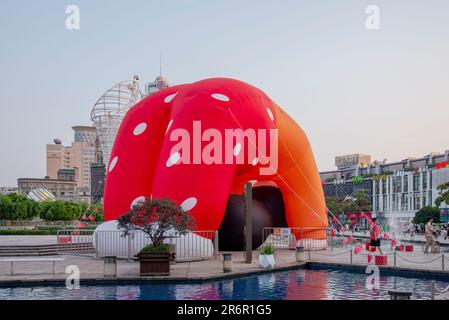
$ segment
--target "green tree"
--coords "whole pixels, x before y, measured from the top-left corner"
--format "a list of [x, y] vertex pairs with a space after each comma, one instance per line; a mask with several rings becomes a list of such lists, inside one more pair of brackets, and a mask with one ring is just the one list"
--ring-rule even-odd
[[343, 202], [343, 211], [347, 213], [352, 212], [358, 212], [356, 213], [364, 212], [368, 212], [372, 211], [372, 207], [370, 204], [370, 196], [367, 190], [359, 190], [355, 192], [350, 196], [346, 197], [344, 201]]
[[12, 200], [8, 196], [4, 195], [0, 195], [0, 219], [3, 220], [11, 220], [11, 218], [14, 208], [14, 204]]
[[38, 203], [35, 201], [26, 197], [26, 196], [18, 194], [9, 194], [0, 196], [0, 219], [9, 220], [26, 220], [31, 219], [38, 216], [39, 212]]
[[439, 195], [435, 200], [435, 205], [438, 207], [440, 207], [443, 202], [449, 205], [449, 182], [446, 183], [441, 185], [440, 184], [437, 188]]
[[73, 202], [67, 201], [56, 200], [51, 202], [43, 202], [40, 207], [40, 217], [45, 220], [52, 221], [73, 221], [78, 220], [81, 214], [81, 209], [78, 204]]
[[439, 208], [435, 207], [428, 206], [421, 208], [415, 215], [414, 220], [413, 218], [413, 223], [417, 224], [421, 224], [426, 223], [428, 218], [431, 217], [435, 223], [439, 223], [440, 217], [440, 215]]
[[342, 199], [341, 199], [337, 197], [326, 197], [326, 205], [330, 212], [335, 215], [336, 214], [340, 214], [343, 210], [343, 208]]

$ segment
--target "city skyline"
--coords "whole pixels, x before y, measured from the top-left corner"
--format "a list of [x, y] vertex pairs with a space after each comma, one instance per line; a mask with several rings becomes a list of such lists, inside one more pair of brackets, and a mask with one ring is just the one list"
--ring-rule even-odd
[[[449, 24], [444, 13], [449, 11], [449, 4], [443, 1], [432, 1], [432, 5], [406, 1], [376, 1], [380, 11], [380, 30], [367, 30], [365, 25], [367, 1], [345, 1], [338, 3], [286, 2], [284, 7], [268, 2], [258, 2], [258, 6], [230, 1], [225, 3], [173, 2], [166, 3], [133, 1], [124, 15], [120, 10], [125, 4], [78, 1], [81, 17], [80, 30], [66, 30], [65, 25], [67, 3], [27, 3], [26, 7], [12, 1], [3, 1], [0, 5], [0, 38], [5, 47], [0, 54], [0, 84], [2, 88], [0, 95], [0, 149], [4, 150], [0, 162], [3, 169], [0, 178], [0, 186], [17, 186], [17, 178], [25, 177], [42, 178], [45, 174], [45, 145], [58, 137], [67, 146], [73, 141], [71, 127], [75, 125], [90, 125], [91, 108], [102, 93], [119, 81], [131, 79], [135, 73], [141, 76], [141, 84], [153, 80], [159, 73], [159, 54], [163, 55], [163, 75], [173, 84], [188, 83], [211, 77], [230, 77], [253, 83], [281, 104], [307, 133], [321, 171], [334, 169], [334, 156], [361, 152], [372, 155], [374, 160], [400, 161], [409, 156], [421, 157], [432, 152], [443, 152], [449, 148], [445, 138], [446, 121], [449, 117], [449, 93], [445, 86], [449, 79]], [[270, 29], [263, 21], [270, 21]], [[118, 38], [121, 46], [115, 46]]]

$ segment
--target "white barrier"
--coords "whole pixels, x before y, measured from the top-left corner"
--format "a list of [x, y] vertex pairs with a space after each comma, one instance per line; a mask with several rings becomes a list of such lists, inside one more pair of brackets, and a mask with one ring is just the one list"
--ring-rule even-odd
[[[118, 230], [118, 221], [108, 221], [97, 227], [93, 235], [93, 244], [98, 256], [114, 256], [131, 259], [145, 246], [152, 243], [145, 233], [141, 231], [135, 231], [132, 237], [124, 237], [123, 231]], [[215, 235], [215, 231], [194, 231], [182, 236], [177, 236], [172, 232], [168, 233], [169, 238], [163, 242], [175, 245], [176, 255], [177, 260], [184, 259], [198, 259], [211, 258], [214, 254], [214, 245], [211, 239]]]

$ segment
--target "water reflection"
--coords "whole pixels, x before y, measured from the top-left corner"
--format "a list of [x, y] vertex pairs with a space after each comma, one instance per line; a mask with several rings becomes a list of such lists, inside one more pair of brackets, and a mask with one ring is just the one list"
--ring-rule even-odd
[[[413, 291], [412, 299], [430, 299], [430, 283], [432, 281], [420, 278], [410, 278], [387, 276], [380, 276], [380, 288], [376, 290], [368, 290], [365, 283], [368, 275], [362, 272], [350, 272], [331, 269], [333, 270], [299, 270], [264, 274], [213, 282], [181, 284], [171, 283], [150, 283], [146, 282], [138, 285], [119, 285], [83, 286], [78, 290], [69, 290], [62, 286], [45, 287], [5, 288], [0, 288], [0, 299], [27, 299], [46, 300], [50, 299], [105, 300], [224, 300], [230, 299], [243, 300], [249, 299], [262, 300], [326, 300], [379, 299], [388, 299], [388, 290], [395, 287]], [[437, 281], [438, 287], [446, 287], [449, 283]]]

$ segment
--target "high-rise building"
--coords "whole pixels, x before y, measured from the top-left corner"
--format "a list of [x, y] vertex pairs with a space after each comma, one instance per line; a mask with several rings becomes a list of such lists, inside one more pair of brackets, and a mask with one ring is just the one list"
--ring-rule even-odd
[[354, 168], [358, 166], [361, 167], [365, 167], [371, 164], [371, 157], [372, 156], [358, 153], [356, 154], [337, 156], [335, 158], [335, 164], [338, 170], [352, 168]]
[[91, 167], [91, 201], [92, 203], [96, 203], [101, 202], [102, 198], [103, 198], [104, 188], [106, 173], [105, 165], [103, 164], [92, 164]]
[[47, 145], [47, 173], [46, 175], [49, 179], [58, 180], [58, 172], [62, 169], [73, 169], [77, 188], [77, 195], [79, 199], [89, 202], [91, 194], [91, 185], [90, 166], [96, 162], [99, 153], [97, 141], [96, 130], [94, 127], [82, 126], [73, 126], [74, 134], [74, 142], [69, 146], [65, 146], [56, 138], [55, 143]]

